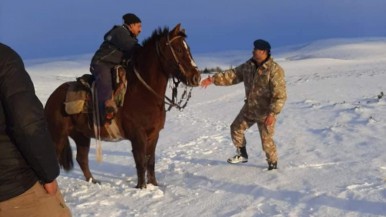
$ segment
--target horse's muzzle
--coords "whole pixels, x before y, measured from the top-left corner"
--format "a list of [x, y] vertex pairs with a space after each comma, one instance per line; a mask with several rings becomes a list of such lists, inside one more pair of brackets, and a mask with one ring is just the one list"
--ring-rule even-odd
[[195, 74], [197, 75], [193, 75], [193, 76], [190, 83], [191, 86], [198, 86], [200, 84], [201, 78], [200, 74]]

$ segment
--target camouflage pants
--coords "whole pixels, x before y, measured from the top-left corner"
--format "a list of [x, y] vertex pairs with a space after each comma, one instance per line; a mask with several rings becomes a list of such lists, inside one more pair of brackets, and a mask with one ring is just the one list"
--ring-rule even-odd
[[257, 124], [259, 130], [261, 142], [262, 144], [262, 148], [266, 155], [267, 161], [269, 163], [273, 162], [277, 162], [278, 159], [277, 154], [276, 147], [275, 143], [273, 139], [274, 133], [275, 123], [271, 126], [266, 126], [262, 120], [266, 118], [262, 118], [260, 121], [250, 120], [243, 115], [245, 114], [241, 111], [235, 119], [231, 125], [231, 135], [234, 145], [238, 148], [246, 146], [245, 131], [251, 127], [252, 125]]

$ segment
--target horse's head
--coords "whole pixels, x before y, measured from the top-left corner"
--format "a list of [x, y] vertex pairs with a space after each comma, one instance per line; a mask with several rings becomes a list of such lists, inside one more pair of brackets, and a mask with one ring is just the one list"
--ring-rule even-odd
[[171, 73], [172, 76], [180, 80], [185, 84], [189, 86], [198, 86], [201, 79], [200, 73], [195, 63], [191, 54], [190, 49], [188, 45], [185, 40], [187, 36], [186, 35], [180, 24], [178, 24], [174, 29], [170, 31], [164, 39], [160, 42], [159, 46], [159, 50], [161, 50], [166, 62], [164, 66], [168, 68], [166, 70]]

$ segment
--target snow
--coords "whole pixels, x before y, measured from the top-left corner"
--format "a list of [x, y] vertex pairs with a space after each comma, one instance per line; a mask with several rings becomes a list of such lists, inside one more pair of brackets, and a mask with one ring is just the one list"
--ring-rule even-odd
[[[241, 165], [231, 165], [225, 162], [235, 151], [230, 138], [229, 127], [242, 105], [244, 97], [244, 88], [242, 84], [229, 87], [210, 86], [206, 89], [195, 88], [188, 106], [183, 112], [173, 110], [167, 114], [167, 121], [156, 150], [156, 175], [160, 185], [141, 190], [135, 189], [137, 178], [130, 142], [103, 143], [104, 162], [96, 163], [94, 143], [90, 153], [90, 163], [94, 177], [102, 181], [101, 186], [85, 182], [78, 164], [70, 174], [62, 171], [58, 180], [66, 201], [75, 216], [83, 217], [100, 216], [120, 217], [135, 216], [202, 216], [241, 217], [264, 216], [318, 217], [333, 216], [386, 216], [386, 154], [385, 150], [386, 114], [386, 99], [376, 97], [386, 90], [386, 38], [364, 38], [360, 39], [331, 39], [295, 46], [274, 49], [274, 56], [286, 71], [288, 100], [283, 111], [278, 118], [275, 137], [279, 153], [279, 170], [268, 172], [256, 126], [252, 127], [246, 134], [250, 159], [248, 163]], [[44, 104], [52, 91], [60, 84], [88, 72], [90, 54], [58, 59], [26, 61], [27, 68], [35, 84], [37, 94]], [[223, 53], [213, 53], [194, 56], [199, 68], [219, 66], [225, 68], [243, 63], [250, 56], [250, 51], [231, 51]], [[74, 155], [76, 151], [72, 143]]]

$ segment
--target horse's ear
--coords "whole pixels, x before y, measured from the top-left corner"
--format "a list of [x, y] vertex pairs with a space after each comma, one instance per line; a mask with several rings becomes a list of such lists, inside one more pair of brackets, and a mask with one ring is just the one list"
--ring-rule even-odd
[[181, 25], [179, 22], [173, 29], [171, 32], [171, 33], [173, 36], [178, 34], [180, 31]]

